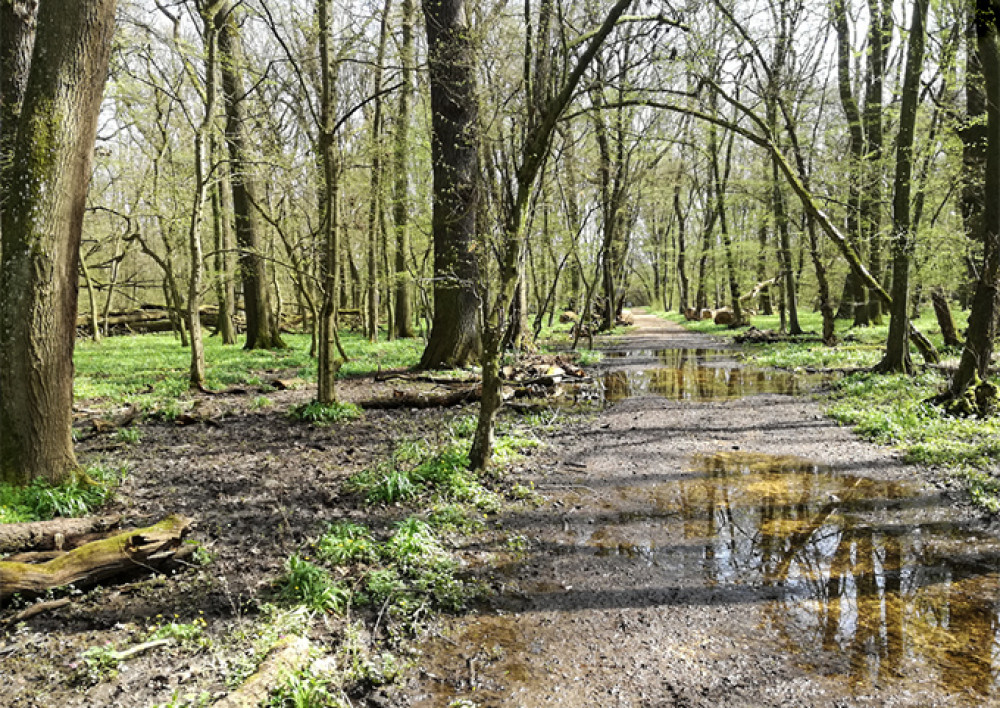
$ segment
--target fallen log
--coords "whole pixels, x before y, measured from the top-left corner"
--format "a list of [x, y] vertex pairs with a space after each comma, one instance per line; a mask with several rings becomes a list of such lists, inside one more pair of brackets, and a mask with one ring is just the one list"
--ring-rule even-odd
[[75, 539], [92, 534], [105, 532], [121, 526], [121, 515], [112, 515], [101, 517], [57, 519], [49, 521], [7, 524], [0, 525], [0, 555], [20, 551], [50, 551], [73, 547]]
[[292, 674], [304, 665], [309, 658], [311, 645], [308, 639], [301, 637], [292, 637], [281, 641], [273, 649], [257, 671], [235, 691], [214, 704], [214, 708], [253, 708], [261, 704], [282, 677]]
[[55, 559], [39, 564], [0, 561], [0, 603], [15, 594], [36, 595], [52, 589], [72, 584], [90, 586], [110, 578], [142, 569], [157, 570], [173, 559], [192, 522], [183, 516], [173, 515], [154, 525], [126, 532], [81, 546]]
[[480, 400], [482, 393], [482, 386], [474, 386], [444, 393], [410, 392], [394, 391], [393, 396], [370, 399], [359, 403], [361, 408], [371, 410], [393, 410], [407, 408], [427, 409], [431, 408], [448, 407], [474, 402]]

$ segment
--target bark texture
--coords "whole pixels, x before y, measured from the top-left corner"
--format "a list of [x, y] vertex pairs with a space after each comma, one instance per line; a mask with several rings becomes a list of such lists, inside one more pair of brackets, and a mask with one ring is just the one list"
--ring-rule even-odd
[[256, 210], [257, 186], [252, 173], [251, 144], [245, 101], [246, 97], [242, 70], [243, 56], [238, 25], [231, 6], [219, 14], [220, 20], [218, 40], [223, 94], [225, 98], [226, 122], [226, 139], [229, 151], [236, 238], [240, 249], [239, 264], [242, 279], [247, 328], [246, 349], [284, 348], [271, 303], [266, 265], [263, 255], [258, 215]]
[[[0, 219], [2, 231], [2, 256], [0, 314], [0, 479], [20, 484], [36, 477], [60, 482], [77, 468], [71, 435], [74, 339], [77, 314], [79, 249], [99, 108], [106, 76], [114, 24], [115, 0], [49, 0], [39, 8], [35, 52], [25, 80], [23, 103], [15, 121], [7, 122], [12, 106], [5, 105], [5, 121], [0, 127], [4, 145], [9, 145], [9, 159], [2, 172]], [[18, 63], [5, 56], [0, 61], [4, 67]]]
[[469, 365], [477, 359], [481, 349], [479, 307], [476, 287], [480, 276], [475, 251], [476, 226], [480, 204], [478, 113], [473, 53], [467, 25], [464, 0], [424, 0], [423, 5], [428, 40], [432, 122], [434, 278], [434, 311], [431, 334], [420, 363], [421, 368]]

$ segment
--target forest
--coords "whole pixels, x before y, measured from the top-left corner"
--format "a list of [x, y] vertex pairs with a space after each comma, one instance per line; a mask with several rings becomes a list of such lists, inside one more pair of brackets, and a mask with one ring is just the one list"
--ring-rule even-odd
[[[707, 513], [712, 534], [730, 533], [732, 569], [712, 567], [710, 585], [782, 589], [781, 601], [728, 597], [723, 620], [700, 615], [686, 624], [742, 633], [738, 603], [758, 604], [770, 626], [814, 578], [824, 612], [796, 608], [802, 624], [823, 637], [816, 652], [882, 647], [851, 665], [904, 676], [916, 699], [995, 700], [995, 680], [978, 676], [967, 696], [928, 649], [930, 630], [912, 636], [896, 625], [989, 635], [988, 581], [1000, 568], [994, 537], [976, 535], [998, 509], [995, 342], [1000, 301], [1000, 4], [987, 0], [581, 0], [378, 0], [0, 0], [0, 554], [0, 663], [9, 661], [15, 696], [1, 705], [113, 705], [595, 705], [614, 673], [560, 689], [507, 634], [553, 647], [571, 634], [560, 613], [577, 613], [603, 648], [619, 642], [611, 612], [659, 611], [653, 636], [686, 636], [662, 608], [706, 608], [701, 586], [673, 588], [674, 600], [635, 563], [622, 573], [628, 587], [573, 592], [597, 577], [579, 557], [557, 581], [558, 546], [588, 546], [634, 562], [669, 544], [650, 519], [683, 517], [686, 541]], [[707, 492], [692, 481], [644, 492], [658, 512], [632, 510], [631, 481], [607, 470], [643, 459], [741, 483]], [[930, 581], [901, 585], [910, 563], [940, 574], [974, 601], [975, 628], [925, 618]], [[893, 513], [902, 505], [944, 515], [898, 521], [912, 533], [953, 523], [978, 540], [950, 556], [943, 539], [924, 546], [861, 517], [861, 508]], [[627, 667], [622, 705], [660, 705], [637, 689], [643, 680], [725, 691], [667, 652], [651, 677]], [[612, 507], [647, 539], [601, 545], [586, 527]], [[748, 704], [779, 704], [762, 677], [750, 677]], [[794, 684], [802, 669], [774, 656], [776, 677]], [[815, 417], [827, 450], [796, 433]], [[100, 633], [89, 646], [63, 638], [72, 628]], [[576, 672], [587, 660], [564, 647], [554, 653]], [[507, 681], [528, 685], [528, 704], [512, 699]], [[553, 564], [530, 591], [524, 573]], [[481, 608], [519, 616], [515, 630]], [[750, 551], [735, 537], [753, 525]], [[851, 591], [857, 620], [842, 618]], [[933, 674], [935, 694], [913, 677]], [[35, 660], [55, 678], [31, 676]], [[820, 385], [822, 403], [803, 394]]]

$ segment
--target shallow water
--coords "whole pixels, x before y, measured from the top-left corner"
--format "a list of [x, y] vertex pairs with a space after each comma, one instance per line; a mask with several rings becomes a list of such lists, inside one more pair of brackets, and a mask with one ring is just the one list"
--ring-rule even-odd
[[727, 351], [703, 349], [669, 349], [654, 351], [610, 352], [605, 358], [617, 368], [602, 375], [603, 399], [611, 404], [631, 397], [651, 395], [677, 400], [707, 401], [739, 398], [750, 395], [769, 393], [792, 395], [804, 393], [832, 380], [831, 376], [823, 374], [797, 374], [783, 370], [759, 369], [742, 366]]
[[[694, 476], [663, 489], [619, 489], [624, 500], [640, 495], [654, 499], [655, 514], [677, 514], [656, 537], [676, 539], [679, 535], [700, 545], [701, 553], [682, 570], [701, 574], [705, 584], [777, 589], [778, 597], [766, 603], [765, 614], [788, 648], [808, 661], [832, 662], [843, 679], [854, 688], [865, 689], [906, 675], [935, 683], [946, 692], [997, 695], [997, 659], [1000, 648], [1000, 547], [995, 540], [950, 523], [948, 511], [937, 496], [927, 496], [908, 486], [833, 473], [802, 459], [737, 452], [727, 452], [693, 459]], [[654, 538], [629, 541], [636, 547], [652, 547], [650, 557], [657, 561]], [[604, 552], [604, 542], [590, 540], [597, 554]], [[663, 558], [663, 567], [676, 571], [674, 559]]]

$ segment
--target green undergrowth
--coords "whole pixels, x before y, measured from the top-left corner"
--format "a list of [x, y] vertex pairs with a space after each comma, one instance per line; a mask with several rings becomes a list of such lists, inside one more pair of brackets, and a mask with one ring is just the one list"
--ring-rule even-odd
[[347, 521], [332, 524], [312, 546], [310, 553], [291, 555], [276, 586], [279, 599], [289, 604], [305, 606], [312, 611], [343, 615], [351, 608], [369, 607], [408, 627], [419, 621], [433, 611], [459, 611], [481, 592], [479, 585], [460, 576], [461, 563], [445, 544], [446, 529], [416, 516], [410, 516], [396, 524], [383, 539], [367, 526]]
[[297, 671], [283, 673], [261, 706], [269, 708], [348, 708], [356, 704], [348, 697], [395, 681], [407, 664], [392, 653], [375, 650], [369, 642], [363, 625], [358, 622], [346, 623], [343, 637], [332, 653], [325, 654], [315, 651], [311, 661]]
[[[365, 506], [384, 509], [404, 508], [406, 516], [386, 530], [347, 520], [333, 524], [306, 549], [290, 556], [275, 589], [283, 603], [304, 606], [313, 611], [342, 615], [354, 608], [370, 608], [402, 628], [411, 628], [435, 612], [460, 610], [481, 593], [481, 585], [462, 576], [462, 562], [449, 545], [454, 536], [482, 531], [486, 515], [501, 510], [506, 502], [534, 502], [536, 495], [533, 489], [515, 486], [505, 491], [492, 488], [499, 477], [470, 470], [468, 454], [476, 423], [476, 416], [460, 415], [446, 421], [437, 439], [407, 439], [397, 443], [389, 458], [349, 477], [344, 490], [357, 495]], [[501, 466], [540, 444], [521, 423], [500, 419], [494, 457]]]
[[[75, 395], [78, 400], [103, 401], [117, 405], [132, 404], [147, 412], [175, 416], [183, 409], [179, 402], [189, 393], [190, 350], [181, 347], [178, 338], [168, 333], [110, 337], [99, 342], [83, 341], [77, 343], [74, 360], [76, 368]], [[316, 359], [309, 357], [310, 337], [305, 334], [285, 334], [287, 349], [246, 351], [240, 346], [223, 346], [218, 338], [205, 338], [205, 354], [207, 369], [206, 387], [210, 390], [221, 391], [234, 387], [261, 386], [274, 375], [316, 382]], [[350, 360], [343, 364], [338, 374], [341, 378], [397, 368], [412, 367], [418, 362], [423, 346], [421, 339], [404, 339], [371, 343], [356, 333], [344, 332], [340, 337]]]
[[294, 407], [288, 412], [290, 418], [319, 425], [327, 425], [340, 422], [352, 421], [361, 418], [363, 414], [361, 409], [357, 405], [346, 402], [336, 402], [329, 404], [323, 404], [316, 400]]
[[58, 517], [76, 517], [85, 515], [104, 505], [113, 495], [125, 474], [124, 468], [113, 468], [95, 464], [65, 483], [56, 485], [37, 479], [30, 484], [22, 487], [0, 483], [0, 523], [14, 523], [46, 520]]
[[865, 373], [855, 374], [841, 381], [829, 398], [827, 412], [839, 422], [851, 426], [864, 438], [901, 449], [907, 462], [945, 467], [967, 482], [971, 493], [981, 504], [994, 511], [1000, 510], [1000, 483], [993, 475], [997, 473], [997, 461], [1000, 457], [1000, 419], [957, 418], [945, 415], [941, 408], [925, 401], [943, 389], [946, 382], [937, 372], [927, 371], [914, 377]]
[[[352, 476], [346, 484], [347, 491], [361, 495], [368, 504], [386, 504], [409, 503], [419, 500], [431, 503], [454, 502], [468, 504], [484, 512], [499, 510], [501, 499], [497, 494], [484, 487], [478, 475], [469, 469], [469, 452], [476, 424], [475, 416], [458, 416], [447, 423], [445, 441], [436, 444], [423, 439], [405, 440], [397, 444], [390, 457]], [[538, 446], [539, 442], [527, 429], [501, 419], [498, 423], [493, 459], [496, 464], [501, 466], [517, 458], [523, 451]]]

